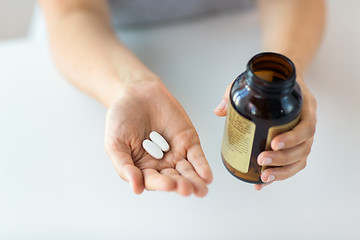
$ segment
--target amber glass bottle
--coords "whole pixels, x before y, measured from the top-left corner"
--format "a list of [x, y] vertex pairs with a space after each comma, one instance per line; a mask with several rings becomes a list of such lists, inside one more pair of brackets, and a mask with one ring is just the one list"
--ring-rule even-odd
[[295, 67], [291, 60], [284, 56], [276, 53], [266, 52], [255, 56], [248, 62], [246, 71], [237, 77], [230, 90], [228, 110], [226, 118], [224, 133], [222, 143], [221, 157], [225, 166], [233, 176], [246, 182], [259, 184], [263, 183], [260, 179], [262, 168], [257, 162], [257, 158], [260, 153], [265, 150], [271, 150], [271, 140], [277, 135], [291, 129], [296, 126], [300, 119], [302, 104], [302, 98], [300, 88], [296, 81], [296, 76]]

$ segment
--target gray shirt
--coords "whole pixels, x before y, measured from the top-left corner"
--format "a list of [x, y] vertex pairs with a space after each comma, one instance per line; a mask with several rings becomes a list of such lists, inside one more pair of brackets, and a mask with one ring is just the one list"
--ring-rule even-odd
[[144, 24], [154, 24], [164, 22], [173, 21], [181, 19], [187, 19], [200, 16], [202, 15], [218, 13], [231, 10], [237, 10], [241, 8], [247, 8], [253, 5], [254, 0], [109, 0], [112, 15], [112, 19], [115, 26], [124, 26]]

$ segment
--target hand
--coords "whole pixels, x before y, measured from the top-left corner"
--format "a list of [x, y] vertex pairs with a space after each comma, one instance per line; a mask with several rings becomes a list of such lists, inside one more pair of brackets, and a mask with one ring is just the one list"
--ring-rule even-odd
[[[136, 194], [141, 194], [145, 190], [174, 191], [183, 196], [187, 196], [193, 193], [200, 198], [208, 193], [207, 184], [212, 182], [212, 172], [202, 150], [198, 136], [190, 120], [181, 105], [170, 93], [160, 81], [142, 82], [137, 85], [128, 86], [108, 110], [106, 118], [105, 147], [120, 177], [129, 183]], [[160, 160], [154, 159], [142, 148], [142, 141], [149, 138], [150, 131], [157, 131], [167, 140], [170, 146], [170, 151], [164, 154], [164, 158]]]
[[[262, 173], [261, 178], [263, 182], [269, 182], [266, 184], [256, 184], [254, 189], [261, 190], [263, 186], [273, 182], [283, 180], [288, 178], [305, 168], [307, 162], [307, 158], [310, 153], [313, 141], [317, 119], [316, 114], [317, 103], [316, 100], [307, 87], [301, 76], [298, 76], [297, 81], [301, 88], [303, 96], [303, 106], [301, 120], [295, 128], [285, 133], [279, 135], [274, 138], [271, 143], [272, 151], [264, 151], [259, 155], [257, 160], [259, 165], [268, 166], [272, 166], [272, 168], [268, 168]], [[214, 111], [217, 116], [226, 116], [229, 97], [229, 93], [231, 85], [229, 85], [225, 92], [222, 101]], [[265, 164], [264, 159], [271, 160], [271, 162]]]

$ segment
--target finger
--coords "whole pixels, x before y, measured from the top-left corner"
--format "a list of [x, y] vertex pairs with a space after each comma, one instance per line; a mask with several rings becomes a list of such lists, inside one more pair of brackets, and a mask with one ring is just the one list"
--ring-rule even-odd
[[278, 181], [286, 179], [293, 176], [297, 173], [302, 170], [306, 167], [307, 160], [303, 159], [292, 164], [286, 166], [273, 168], [269, 168], [264, 171], [261, 176], [261, 180], [266, 183], [274, 181]]
[[218, 116], [226, 116], [228, 105], [229, 99], [229, 95], [232, 84], [230, 84], [226, 89], [223, 97], [218, 106], [214, 109], [214, 113]]
[[312, 139], [292, 148], [288, 148], [283, 150], [275, 151], [265, 151], [263, 152], [259, 155], [257, 160], [259, 165], [264, 166], [283, 166], [292, 164], [298, 161], [298, 160], [306, 158], [310, 153], [313, 140], [313, 137]]
[[188, 160], [192, 165], [199, 176], [208, 184], [212, 183], [213, 177], [212, 172], [210, 167], [206, 159], [200, 144], [195, 144], [188, 150], [187, 154], [187, 158]]
[[208, 190], [207, 186], [203, 179], [198, 176], [200, 175], [197, 174], [192, 166], [187, 160], [184, 159], [176, 163], [176, 170], [184, 177], [189, 181], [191, 182], [194, 188], [194, 194], [199, 197], [203, 197], [207, 194]]
[[176, 188], [176, 181], [168, 176], [163, 175], [154, 169], [144, 169], [143, 172], [145, 187], [147, 190], [151, 190], [156, 191], [156, 190], [165, 191], [174, 191]]
[[299, 124], [292, 130], [288, 132], [281, 134], [277, 136], [272, 140], [271, 145], [272, 149], [277, 150], [294, 147], [295, 146], [300, 144], [308, 140], [314, 136], [315, 132], [316, 122], [312, 121], [301, 120]]
[[303, 111], [302, 112], [301, 119], [298, 125], [292, 130], [277, 136], [272, 140], [271, 145], [272, 149], [277, 150], [288, 148], [298, 145], [313, 137], [315, 133], [317, 120], [316, 117], [316, 99], [311, 103], [308, 98], [306, 100], [304, 99]]
[[260, 184], [256, 184], [255, 183], [254, 188], [259, 191], [263, 189], [263, 187], [270, 185], [272, 182], [268, 182], [270, 183]]
[[178, 171], [172, 168], [167, 168], [162, 170], [161, 171], [160, 173], [173, 179], [176, 183], [176, 187], [175, 191], [179, 194], [183, 196], [188, 196], [194, 192], [193, 184], [182, 176], [180, 174]]
[[142, 172], [135, 166], [129, 153], [124, 152], [120, 151], [119, 150], [114, 148], [109, 150], [107, 147], [107, 153], [112, 161], [114, 167], [118, 173], [121, 178], [127, 182], [130, 183], [132, 189], [134, 193], [139, 194], [141, 194], [144, 190], [144, 185]]

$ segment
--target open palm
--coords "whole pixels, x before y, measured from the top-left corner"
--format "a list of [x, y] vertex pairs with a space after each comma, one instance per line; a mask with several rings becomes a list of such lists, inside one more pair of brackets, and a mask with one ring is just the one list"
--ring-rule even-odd
[[[212, 174], [210, 168], [202, 150], [198, 136], [190, 120], [182, 107], [161, 82], [147, 82], [134, 86], [128, 87], [124, 93], [118, 99], [109, 109], [107, 114], [105, 138], [105, 146], [108, 154], [121, 178], [130, 183], [134, 192], [139, 194], [145, 189], [150, 190], [175, 191], [181, 195], [187, 196], [193, 193], [197, 196], [201, 197], [207, 195], [207, 186], [212, 180]], [[142, 146], [142, 141], [148, 137], [151, 131], [156, 131], [162, 135], [169, 143], [170, 147], [170, 151], [165, 154], [163, 159], [159, 160], [155, 159], [145, 152]]]

